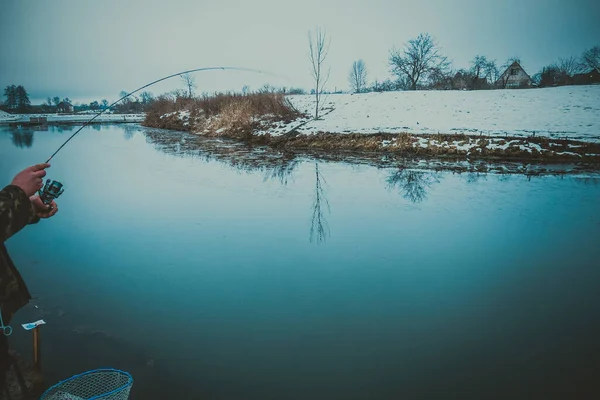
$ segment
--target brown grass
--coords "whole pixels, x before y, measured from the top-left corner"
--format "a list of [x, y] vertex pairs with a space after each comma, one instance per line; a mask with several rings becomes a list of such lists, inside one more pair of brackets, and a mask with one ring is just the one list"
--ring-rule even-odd
[[[144, 125], [159, 128], [180, 130], [203, 133], [208, 136], [225, 136], [242, 139], [249, 139], [255, 130], [265, 128], [265, 124], [280, 122], [291, 122], [302, 115], [295, 109], [283, 94], [277, 93], [261, 93], [245, 94], [221, 93], [213, 96], [205, 96], [198, 98], [190, 98], [162, 96], [155, 102], [147, 113]], [[184, 124], [176, 113], [165, 118], [165, 114], [173, 113], [177, 111], [190, 111], [189, 124]]]
[[[542, 137], [488, 137], [480, 135], [454, 134], [429, 134], [417, 135], [408, 133], [346, 134], [322, 132], [306, 135], [293, 131], [281, 136], [255, 135], [258, 130], [268, 131], [269, 126], [279, 122], [289, 123], [302, 116], [281, 93], [229, 94], [225, 93], [191, 99], [181, 97], [175, 98], [167, 96], [160, 97], [148, 111], [144, 125], [153, 127], [194, 132], [210, 137], [224, 137], [237, 139], [249, 144], [268, 145], [279, 150], [292, 151], [326, 152], [332, 154], [366, 153], [391, 155], [410, 158], [421, 158], [462, 160], [534, 161], [556, 163], [580, 161], [599, 164], [600, 144]], [[544, 151], [519, 149], [519, 145], [538, 144]], [[176, 111], [189, 111], [190, 116], [186, 123], [179, 118]], [[489, 148], [490, 143], [504, 145], [510, 141], [514, 141], [507, 149]], [[453, 144], [474, 146], [468, 151], [457, 149]], [[426, 139], [430, 145], [424, 148], [418, 145], [419, 139]], [[569, 144], [580, 146], [572, 149]], [[445, 141], [450, 145], [441, 146]], [[575, 154], [556, 154], [566, 152]], [[385, 140], [389, 145], [383, 146]]]

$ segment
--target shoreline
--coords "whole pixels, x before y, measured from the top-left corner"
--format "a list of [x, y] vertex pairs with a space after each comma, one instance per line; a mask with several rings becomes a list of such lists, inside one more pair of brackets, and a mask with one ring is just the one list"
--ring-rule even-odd
[[145, 114], [105, 114], [101, 115], [93, 121], [89, 122], [96, 114], [16, 114], [17, 118], [4, 119], [0, 119], [0, 126], [20, 127], [41, 126], [70, 125], [84, 124], [89, 125], [93, 124], [124, 123], [139, 123], [143, 122], [145, 118]]
[[246, 170], [259, 170], [276, 174], [286, 172], [299, 162], [309, 160], [313, 161], [349, 163], [359, 165], [369, 165], [379, 168], [392, 168], [450, 172], [455, 173], [523, 174], [529, 176], [579, 174], [600, 173], [600, 163], [589, 163], [571, 159], [557, 161], [550, 163], [537, 160], [518, 160], [480, 159], [450, 156], [440, 157], [429, 155], [410, 156], [406, 154], [389, 152], [379, 152], [347, 149], [332, 151], [311, 147], [274, 146], [261, 143], [244, 141], [221, 136], [209, 136], [159, 128], [145, 127], [144, 135], [156, 148], [169, 154], [199, 156], [203, 158], [218, 160], [234, 167]]
[[521, 137], [515, 136], [497, 136], [471, 135], [459, 133], [449, 134], [417, 134], [404, 132], [394, 133], [372, 133], [374, 134], [320, 132], [309, 134], [299, 132], [295, 129], [281, 135], [272, 135], [267, 131], [261, 135], [250, 132], [213, 131], [209, 132], [195, 132], [187, 126], [182, 126], [179, 120], [172, 126], [166, 125], [156, 126], [146, 120], [140, 124], [148, 128], [164, 129], [169, 131], [188, 133], [200, 137], [229, 139], [243, 144], [267, 146], [280, 151], [329, 153], [332, 157], [349, 153], [380, 157], [385, 156], [398, 157], [409, 160], [419, 159], [462, 162], [467, 161], [487, 161], [491, 163], [500, 163], [531, 162], [544, 165], [571, 164], [587, 164], [595, 166], [600, 169], [600, 143], [568, 139], [555, 139], [542, 136]]

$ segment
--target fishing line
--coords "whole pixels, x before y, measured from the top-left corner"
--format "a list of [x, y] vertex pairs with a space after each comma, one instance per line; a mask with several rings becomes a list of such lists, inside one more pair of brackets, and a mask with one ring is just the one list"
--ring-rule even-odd
[[46, 162], [47, 163], [76, 135], [84, 128], [105, 112], [110, 109], [119, 102], [143, 89], [170, 78], [183, 75], [188, 73], [213, 70], [231, 70], [253, 72], [261, 74], [273, 75], [279, 77], [284, 77], [279, 75], [272, 73], [254, 69], [238, 67], [207, 67], [203, 68], [200, 68], [179, 72], [159, 79], [149, 83], [127, 94], [114, 102], [97, 114], [94, 117], [87, 121], [74, 133], [50, 156]]

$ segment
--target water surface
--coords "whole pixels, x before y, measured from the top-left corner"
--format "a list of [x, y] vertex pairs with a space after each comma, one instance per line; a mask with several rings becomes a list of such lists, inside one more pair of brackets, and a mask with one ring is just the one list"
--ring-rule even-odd
[[[55, 157], [48, 174], [66, 185], [57, 217], [27, 228], [6, 242], [35, 299], [13, 319], [13, 326], [42, 317], [48, 322], [42, 329], [44, 370], [51, 383], [88, 369], [108, 366], [130, 371], [136, 379], [132, 398], [303, 399], [593, 398], [599, 396], [600, 350], [600, 181], [596, 175], [543, 176], [459, 174], [337, 163], [254, 150], [212, 141], [195, 150], [193, 137], [129, 125], [87, 127]], [[46, 159], [77, 127], [18, 130], [4, 127], [0, 129], [0, 178], [7, 184], [20, 169]], [[25, 355], [31, 354], [29, 333], [16, 328], [10, 343]]]

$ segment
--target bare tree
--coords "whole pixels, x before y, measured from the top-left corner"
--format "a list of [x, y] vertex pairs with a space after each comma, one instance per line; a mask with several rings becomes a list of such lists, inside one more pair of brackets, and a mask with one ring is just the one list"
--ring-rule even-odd
[[475, 79], [480, 79], [484, 73], [485, 70], [488, 63], [488, 59], [484, 56], [478, 55], [471, 61], [471, 73], [474, 75]]
[[147, 91], [143, 91], [145, 92], [140, 93], [140, 99], [142, 103], [142, 104], [147, 105], [151, 104], [154, 101], [154, 97], [152, 93]]
[[354, 61], [348, 77], [350, 84], [351, 88], [357, 93], [359, 93], [365, 89], [367, 82], [367, 72], [366, 65], [362, 59], [357, 61]]
[[181, 75], [181, 79], [187, 88], [188, 92], [188, 97], [191, 98], [193, 97], [193, 89], [196, 89], [195, 79], [191, 74], [187, 73], [188, 74]]
[[556, 66], [561, 73], [570, 77], [578, 73], [582, 70], [582, 66], [580, 62], [576, 58], [572, 56], [568, 58], [560, 58]]
[[473, 80], [473, 87], [477, 89], [482, 87], [487, 83], [494, 84], [498, 78], [499, 72], [495, 60], [488, 60], [485, 56], [477, 55], [471, 62], [471, 67], [470, 72], [472, 76]]
[[311, 221], [310, 239], [311, 243], [316, 233], [317, 243], [322, 243], [329, 234], [329, 228], [325, 217], [323, 208], [326, 207], [329, 212], [331, 211], [328, 200], [327, 200], [323, 185], [324, 179], [319, 171], [318, 163], [315, 163], [315, 195], [312, 208], [313, 210]]
[[433, 73], [438, 75], [449, 67], [449, 63], [446, 56], [442, 56], [438, 45], [430, 35], [421, 33], [416, 39], [411, 39], [402, 51], [391, 49], [389, 61], [391, 67], [391, 71], [400, 78], [407, 77], [410, 83], [410, 90], [416, 90], [419, 83], [423, 78], [427, 78]]
[[324, 87], [329, 79], [330, 71], [329, 69], [325, 75], [323, 70], [324, 66], [324, 62], [328, 53], [330, 42], [327, 37], [326, 31], [319, 28], [317, 28], [314, 38], [310, 30], [308, 35], [309, 43], [309, 52], [310, 68], [314, 83], [315, 105], [315, 119], [318, 119], [319, 111], [319, 105]]
[[512, 64], [516, 62], [520, 64], [521, 64], [521, 60], [520, 57], [516, 56], [512, 56], [514, 57], [509, 57], [501, 67], [501, 68], [505, 70], [509, 68]]
[[488, 61], [488, 63], [485, 67], [485, 73], [488, 79], [490, 84], [494, 84], [498, 79], [500, 75], [500, 73], [496, 63], [496, 60], [491, 60], [493, 61]]
[[590, 69], [594, 69], [600, 72], [600, 46], [594, 46], [584, 52], [581, 58], [581, 63], [583, 68]]

